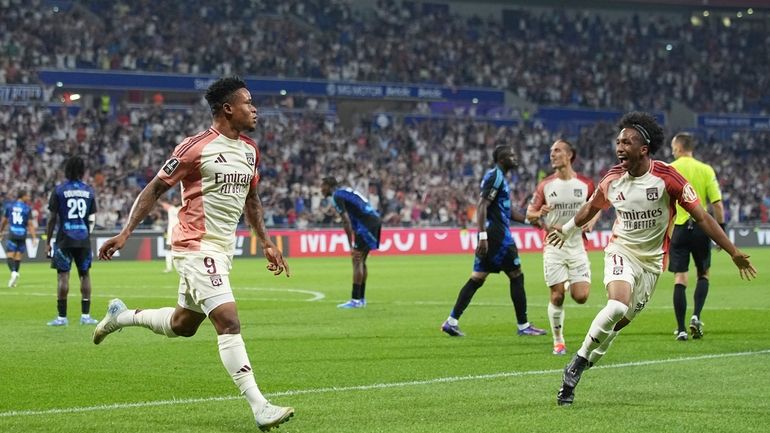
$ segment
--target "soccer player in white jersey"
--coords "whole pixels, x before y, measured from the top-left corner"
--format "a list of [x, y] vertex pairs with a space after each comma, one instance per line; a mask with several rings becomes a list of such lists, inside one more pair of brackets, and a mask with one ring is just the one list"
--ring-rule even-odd
[[110, 302], [106, 316], [96, 327], [93, 337], [94, 344], [100, 344], [106, 336], [124, 327], [141, 326], [168, 337], [192, 337], [207, 316], [212, 323], [217, 334], [219, 352], [222, 363], [250, 405], [257, 425], [261, 430], [266, 431], [288, 420], [294, 413], [294, 408], [271, 405], [258, 389], [240, 331], [240, 323], [229, 279], [237, 225], [242, 212], [253, 229], [269, 262], [267, 269], [277, 275], [285, 271], [289, 277], [289, 269], [280, 251], [268, 237], [263, 219], [263, 209], [258, 194], [258, 170], [259, 154], [255, 142], [242, 133], [255, 130], [258, 117], [245, 83], [236, 76], [216, 80], [207, 90], [206, 97], [213, 113], [213, 123], [209, 129], [184, 140], [134, 202], [126, 225], [120, 233], [103, 244], [99, 251], [99, 259], [110, 260], [115, 252], [122, 248], [133, 230], [150, 212], [158, 199], [172, 187], [181, 182], [183, 207], [178, 211], [179, 222], [172, 231], [174, 264], [180, 276], [177, 306], [173, 308], [129, 310], [121, 300], [115, 299]]
[[[564, 338], [564, 312], [563, 305], [567, 286], [572, 298], [579, 304], [584, 304], [589, 297], [591, 277], [590, 263], [583, 242], [581, 231], [575, 231], [564, 243], [562, 249], [546, 244], [544, 248], [543, 263], [545, 280], [550, 289], [550, 300], [547, 310], [553, 337], [553, 355], [565, 355], [567, 351]], [[544, 218], [546, 231], [551, 227], [564, 224], [575, 215], [578, 210], [594, 192], [594, 184], [592, 180], [575, 172], [572, 165], [576, 157], [575, 149], [567, 140], [559, 139], [552, 144], [550, 155], [551, 165], [555, 172], [541, 181], [538, 185], [527, 210], [527, 219], [534, 224]], [[591, 231], [597, 218], [593, 219], [583, 227], [583, 231]]]
[[695, 190], [674, 168], [650, 157], [663, 145], [664, 132], [650, 114], [633, 112], [627, 114], [621, 119], [615, 148], [619, 164], [609, 170], [588, 202], [579, 209], [576, 215], [561, 227], [556, 226], [548, 236], [548, 243], [559, 247], [576, 231], [603, 209], [614, 207], [617, 215], [612, 238], [605, 250], [604, 284], [609, 298], [607, 304], [595, 317], [581, 347], [564, 370], [562, 386], [557, 395], [558, 405], [571, 405], [574, 400], [574, 391], [584, 370], [595, 364], [605, 353], [618, 334], [646, 305], [654, 291], [657, 280], [664, 268], [669, 241], [668, 234], [676, 212], [675, 204], [679, 203], [692, 217], [703, 231], [730, 255], [742, 278], [749, 280], [756, 276], [756, 272], [747, 255], [738, 250], [713, 218], [701, 207]]

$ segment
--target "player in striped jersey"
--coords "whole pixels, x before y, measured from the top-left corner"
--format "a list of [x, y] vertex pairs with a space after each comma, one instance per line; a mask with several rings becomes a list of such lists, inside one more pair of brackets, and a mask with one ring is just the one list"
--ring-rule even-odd
[[738, 250], [713, 218], [701, 206], [693, 188], [672, 166], [650, 158], [663, 144], [663, 130], [650, 114], [633, 112], [621, 118], [615, 149], [619, 163], [608, 172], [589, 201], [564, 226], [557, 226], [548, 236], [549, 244], [562, 246], [564, 241], [599, 212], [612, 206], [616, 211], [617, 218], [613, 228], [613, 236], [605, 251], [604, 283], [609, 299], [606, 305], [595, 317], [581, 347], [564, 370], [562, 386], [557, 395], [558, 405], [571, 405], [574, 400], [574, 391], [585, 369], [596, 363], [604, 354], [621, 329], [628, 325], [650, 300], [657, 281], [664, 268], [669, 241], [668, 234], [676, 212], [675, 203], [679, 203], [693, 218], [702, 230], [731, 256], [742, 278], [750, 280], [756, 276], [756, 272], [747, 255]]

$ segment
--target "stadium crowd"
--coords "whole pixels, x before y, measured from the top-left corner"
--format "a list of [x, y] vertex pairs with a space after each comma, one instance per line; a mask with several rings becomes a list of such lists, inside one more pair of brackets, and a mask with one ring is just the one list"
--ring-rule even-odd
[[[770, 88], [770, 23], [765, 19], [733, 19], [729, 27], [717, 16], [698, 18], [699, 24], [692, 22], [690, 14], [617, 14], [610, 16], [574, 9], [517, 9], [506, 14], [505, 24], [500, 17], [466, 17], [450, 13], [449, 7], [420, 7], [421, 3], [379, 0], [371, 10], [354, 9], [347, 0], [296, 0], [272, 3], [262, 0], [198, 0], [193, 8], [185, 2], [126, 1], [106, 2], [91, 0], [60, 2], [2, 0], [0, 10], [0, 83], [34, 83], [37, 68], [89, 69], [298, 77], [384, 82], [433, 83], [450, 86], [480, 86], [506, 89], [536, 104], [655, 111], [666, 110], [674, 100], [681, 101], [697, 112], [770, 112], [770, 98], [760, 90]], [[52, 6], [59, 3], [72, 5], [67, 10]]]
[[[512, 173], [512, 201], [523, 208], [539, 180], [550, 172], [549, 147], [558, 135], [535, 123], [501, 127], [467, 118], [446, 119], [411, 123], [396, 120], [383, 128], [372, 122], [348, 130], [336, 118], [307, 111], [275, 111], [263, 116], [255, 136], [261, 148], [261, 197], [266, 208], [266, 221], [269, 226], [298, 227], [331, 223], [334, 214], [320, 194], [320, 179], [329, 174], [365, 193], [380, 211], [387, 226], [465, 225], [472, 220], [478, 198], [478, 181], [491, 164], [489, 150], [498, 144], [509, 144], [519, 150], [520, 167]], [[52, 186], [62, 178], [62, 163], [67, 154], [79, 154], [86, 159], [88, 171], [85, 179], [96, 187], [98, 202], [98, 226], [108, 228], [121, 227], [139, 190], [152, 178], [178, 142], [191, 133], [206, 127], [211, 115], [202, 105], [185, 110], [165, 110], [161, 107], [123, 108], [113, 117], [90, 108], [72, 116], [65, 108], [54, 114], [47, 108], [29, 106], [0, 106], [0, 181], [6, 199], [13, 199], [20, 188], [31, 192], [41, 225]], [[695, 156], [714, 165], [722, 185], [728, 222], [767, 222], [770, 205], [770, 163], [767, 151], [770, 146], [770, 132], [736, 132], [726, 140], [703, 132]], [[580, 150], [576, 168], [597, 181], [615, 162], [610, 156], [616, 133], [613, 125], [600, 123], [582, 129], [578, 137], [570, 137]], [[164, 213], [159, 210], [145, 225], [159, 225]], [[671, 161], [669, 149], [657, 157]]]

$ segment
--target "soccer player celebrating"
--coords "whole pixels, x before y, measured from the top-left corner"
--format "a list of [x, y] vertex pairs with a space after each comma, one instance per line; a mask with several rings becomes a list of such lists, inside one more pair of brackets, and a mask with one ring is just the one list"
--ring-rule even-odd
[[0, 225], [0, 233], [4, 232], [8, 226], [8, 237], [6, 243], [6, 250], [7, 262], [11, 275], [8, 283], [8, 287], [16, 287], [20, 273], [19, 274], [20, 265], [23, 255], [26, 251], [26, 239], [28, 234], [33, 240], [36, 240], [36, 229], [34, 221], [31, 217], [32, 213], [32, 209], [29, 204], [30, 200], [29, 192], [24, 191], [19, 191], [16, 201], [9, 203], [6, 207]]
[[97, 326], [93, 335], [94, 344], [99, 344], [111, 333], [124, 327], [141, 326], [168, 337], [192, 337], [208, 316], [217, 334], [219, 352], [222, 363], [250, 405], [257, 427], [266, 431], [288, 420], [295, 413], [293, 408], [276, 406], [269, 403], [258, 388], [240, 331], [240, 323], [229, 279], [238, 221], [243, 212], [262, 245], [265, 256], [269, 262], [267, 269], [277, 275], [289, 269], [280, 251], [268, 237], [263, 219], [263, 210], [258, 193], [258, 150], [255, 142], [241, 133], [256, 129], [258, 115], [245, 82], [235, 76], [216, 80], [207, 90], [206, 97], [214, 116], [211, 128], [185, 140], [175, 148], [170, 158], [135, 200], [126, 225], [120, 233], [103, 244], [99, 251], [99, 259], [110, 260], [115, 252], [122, 248], [130, 234], [151, 211], [158, 199], [172, 187], [181, 182], [183, 206], [178, 214], [179, 222], [172, 231], [174, 264], [180, 276], [178, 302], [175, 308], [129, 310], [121, 300], [115, 299], [110, 302], [106, 316]]
[[379, 214], [362, 194], [349, 187], [338, 188], [338, 183], [334, 177], [327, 177], [322, 180], [321, 191], [325, 197], [331, 197], [334, 207], [341, 217], [344, 229], [350, 243], [353, 268], [353, 274], [352, 295], [350, 300], [337, 306], [340, 308], [348, 309], [355, 308], [362, 308], [366, 306], [365, 294], [368, 272], [366, 261], [371, 250], [376, 250], [379, 246], [382, 222]]
[[454, 337], [465, 336], [459, 327], [459, 320], [478, 289], [483, 285], [489, 273], [505, 272], [510, 281], [510, 296], [513, 303], [517, 321], [518, 336], [537, 336], [546, 334], [545, 330], [534, 327], [527, 319], [527, 305], [523, 274], [517, 248], [510, 231], [509, 223], [511, 219], [521, 223], [528, 223], [526, 216], [511, 208], [510, 191], [505, 174], [519, 164], [516, 155], [511, 147], [502, 145], [495, 148], [493, 154], [495, 166], [485, 174], [481, 183], [481, 195], [477, 207], [478, 244], [476, 250], [473, 270], [469, 279], [461, 289], [453, 309], [440, 328], [445, 333]]
[[[567, 353], [563, 334], [564, 314], [563, 305], [567, 286], [573, 299], [579, 304], [584, 304], [589, 297], [591, 277], [590, 264], [583, 242], [581, 231], [575, 231], [561, 248], [546, 244], [544, 248], [543, 261], [545, 280], [550, 289], [550, 300], [547, 310], [553, 337], [553, 355], [563, 355]], [[572, 144], [560, 138], [551, 145], [550, 160], [555, 173], [545, 178], [538, 184], [527, 211], [527, 219], [534, 224], [544, 217], [546, 228], [564, 224], [575, 215], [577, 211], [593, 193], [594, 185], [591, 180], [575, 172], [572, 165], [577, 155]], [[591, 231], [597, 218], [593, 218], [582, 230]]]
[[[708, 276], [711, 260], [711, 240], [683, 208], [677, 205], [677, 213], [671, 241], [669, 271], [675, 273], [673, 298], [674, 310], [677, 323], [676, 340], [686, 341], [688, 337], [685, 328], [685, 318], [687, 307], [686, 288], [688, 280], [688, 270], [691, 254], [697, 271], [697, 282], [693, 295], [694, 307], [689, 326], [693, 339], [700, 339], [703, 335], [703, 323], [700, 319], [709, 288], [709, 280]], [[710, 203], [714, 210], [714, 218], [724, 230], [724, 210], [718, 181], [712, 167], [694, 158], [693, 153], [695, 139], [690, 133], [678, 133], [671, 141], [672, 154], [677, 159], [671, 164], [693, 186], [704, 208]]]
[[[46, 229], [47, 239], [47, 256], [51, 257], [51, 267], [57, 269], [57, 303], [58, 317], [46, 323], [50, 326], [64, 326], [68, 325], [67, 312], [67, 301], [71, 266], [74, 260], [79, 275], [81, 295], [81, 325], [92, 325], [98, 322], [90, 316], [90, 301], [92, 289], [90, 275], [90, 270], [92, 263], [92, 254], [90, 236], [94, 224], [97, 207], [93, 188], [82, 181], [85, 171], [85, 164], [81, 157], [73, 156], [66, 161], [65, 166], [66, 181], [56, 187], [49, 199], [48, 208], [50, 212]], [[55, 242], [52, 246], [53, 233], [58, 224]]]
[[715, 220], [701, 207], [695, 190], [672, 166], [650, 158], [663, 144], [663, 130], [650, 114], [633, 112], [626, 114], [620, 121], [616, 144], [616, 154], [620, 163], [609, 170], [588, 202], [580, 208], [575, 216], [562, 226], [556, 226], [548, 236], [549, 243], [561, 247], [570, 236], [603, 209], [614, 207], [617, 215], [612, 238], [605, 250], [604, 284], [609, 298], [607, 304], [595, 317], [581, 347], [564, 370], [562, 386], [557, 395], [558, 405], [571, 405], [574, 400], [574, 391], [585, 369], [599, 361], [621, 329], [628, 325], [650, 300], [664, 265], [668, 244], [668, 232], [675, 213], [674, 203], [678, 202], [692, 217], [703, 231], [728, 253], [739, 270], [741, 278], [751, 279], [757, 275], [747, 255], [738, 250], [731, 242]]

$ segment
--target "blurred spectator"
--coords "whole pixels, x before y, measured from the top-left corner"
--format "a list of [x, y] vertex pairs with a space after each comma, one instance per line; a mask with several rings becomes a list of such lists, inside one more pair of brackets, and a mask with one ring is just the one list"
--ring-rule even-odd
[[[619, 109], [665, 110], [676, 100], [699, 112], [733, 112], [770, 113], [770, 98], [761, 89], [770, 88], [770, 21], [760, 16], [734, 19], [726, 26], [718, 13], [694, 20], [686, 13], [635, 14], [614, 9], [611, 15], [588, 9], [549, 8], [509, 10], [504, 24], [499, 15], [485, 19], [449, 14], [450, 6], [434, 2], [433, 7], [418, 7], [423, 3], [380, 0], [371, 8], [354, 10], [348, 0], [293, 0], [289, 2], [270, 2], [262, 0], [196, 0], [194, 8], [185, 2], [120, 1], [112, 2], [89, 0], [56, 3], [55, 7], [40, 1], [6, 0], [0, 3], [0, 83], [34, 83], [34, 70], [42, 67], [68, 69], [74, 68], [226, 75], [232, 74], [384, 82], [433, 83], [448, 86], [481, 86], [505, 89], [535, 104]], [[199, 30], [191, 33], [181, 30], [181, 25]]]
[[[490, 151], [498, 144], [509, 144], [519, 151], [521, 166], [512, 172], [512, 203], [524, 208], [538, 180], [549, 171], [548, 148], [558, 135], [535, 123], [512, 127], [501, 127], [467, 118], [429, 120], [418, 123], [393, 122], [387, 129], [360, 127], [327, 129], [328, 118], [320, 113], [295, 111], [263, 115], [255, 137], [261, 150], [261, 195], [266, 211], [266, 224], [282, 226], [331, 225], [335, 217], [327, 201], [320, 196], [320, 177], [329, 172], [368, 195], [371, 204], [379, 210], [388, 226], [463, 226], [474, 219], [473, 211], [477, 198], [477, 187]], [[122, 227], [136, 193], [155, 175], [176, 144], [211, 120], [208, 110], [202, 107], [164, 111], [154, 106], [127, 110], [127, 124], [106, 118], [97, 110], [81, 110], [77, 116], [31, 105], [21, 107], [0, 106], [0, 184], [29, 190], [36, 204], [46, 200], [53, 185], [60, 180], [61, 165], [68, 154], [79, 154], [90, 168], [84, 179], [95, 186], [98, 200], [97, 226], [108, 228]], [[770, 132], [736, 132], [728, 136], [711, 131], [699, 131], [699, 154], [716, 169], [724, 196], [728, 222], [766, 221], [770, 193]], [[578, 153], [575, 166], [596, 181], [616, 162], [605, 151], [614, 146], [616, 131], [612, 124], [599, 123], [582, 128], [578, 137], [573, 137]], [[668, 148], [664, 148], [658, 158], [671, 161]], [[87, 131], [81, 141], [78, 137], [80, 129]], [[604, 216], [605, 225], [613, 215]]]

